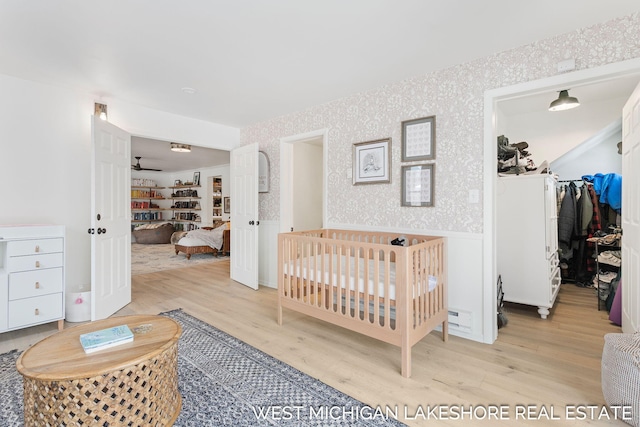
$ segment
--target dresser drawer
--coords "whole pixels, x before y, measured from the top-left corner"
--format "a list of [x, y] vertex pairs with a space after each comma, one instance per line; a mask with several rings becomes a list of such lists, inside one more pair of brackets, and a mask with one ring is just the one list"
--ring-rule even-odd
[[11, 273], [9, 276], [9, 300], [13, 300], [63, 292], [63, 272], [61, 267], [57, 268]]
[[47, 322], [63, 318], [63, 293], [52, 294], [8, 302], [8, 325], [9, 329]]
[[46, 238], [42, 239], [20, 240], [8, 242], [8, 253], [10, 257], [16, 256], [62, 252], [64, 248], [63, 239], [61, 238]]
[[37, 270], [41, 270], [50, 268], [63, 267], [63, 253], [50, 253], [48, 254], [43, 254], [23, 256], [10, 256], [8, 259], [7, 271], [10, 273], [22, 271]]

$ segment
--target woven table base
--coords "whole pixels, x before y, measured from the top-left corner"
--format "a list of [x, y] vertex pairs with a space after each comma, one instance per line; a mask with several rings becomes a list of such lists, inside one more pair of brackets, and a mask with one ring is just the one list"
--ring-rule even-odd
[[178, 391], [177, 362], [177, 342], [155, 357], [123, 369], [90, 378], [64, 381], [41, 381], [31, 378], [24, 377], [24, 418], [26, 426], [98, 425], [123, 426], [171, 426], [181, 411], [181, 397]]

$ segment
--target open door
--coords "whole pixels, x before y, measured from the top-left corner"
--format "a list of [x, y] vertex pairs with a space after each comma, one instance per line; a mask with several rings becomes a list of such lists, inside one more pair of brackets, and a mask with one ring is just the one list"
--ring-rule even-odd
[[93, 115], [92, 120], [92, 164], [91, 187], [91, 227], [89, 231], [91, 236], [91, 321], [107, 318], [131, 301], [131, 250], [130, 209], [131, 137], [128, 133]]
[[624, 333], [632, 333], [638, 331], [640, 326], [640, 171], [640, 83], [623, 108], [623, 116], [622, 133], [623, 137], [622, 150], [622, 172], [623, 180], [622, 203], [622, 227], [623, 231], [622, 240], [622, 329]]
[[254, 289], [258, 289], [258, 185], [258, 147], [256, 143], [231, 150], [230, 165], [231, 185], [230, 189], [231, 211], [231, 238], [234, 253], [231, 259], [231, 268], [230, 275], [232, 279]]

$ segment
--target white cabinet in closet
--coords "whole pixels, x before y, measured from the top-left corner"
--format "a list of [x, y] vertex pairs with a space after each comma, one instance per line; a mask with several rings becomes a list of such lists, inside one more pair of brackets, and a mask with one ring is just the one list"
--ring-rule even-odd
[[546, 319], [555, 301], [561, 282], [558, 253], [556, 182], [549, 174], [498, 177], [497, 188], [497, 213], [496, 217], [497, 241], [497, 269], [502, 278], [505, 301], [537, 306], [541, 319]]
[[63, 226], [2, 226], [0, 230], [0, 332], [23, 328], [49, 322], [58, 321], [58, 328], [62, 329], [64, 320], [65, 266], [65, 232]]

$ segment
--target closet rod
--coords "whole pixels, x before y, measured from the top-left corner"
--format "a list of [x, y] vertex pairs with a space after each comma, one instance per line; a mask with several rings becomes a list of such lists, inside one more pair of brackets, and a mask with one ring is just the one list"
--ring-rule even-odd
[[560, 180], [556, 181], [559, 183], [568, 182], [577, 182], [575, 181], [583, 182], [587, 182], [582, 179], [575, 179], [571, 180]]

